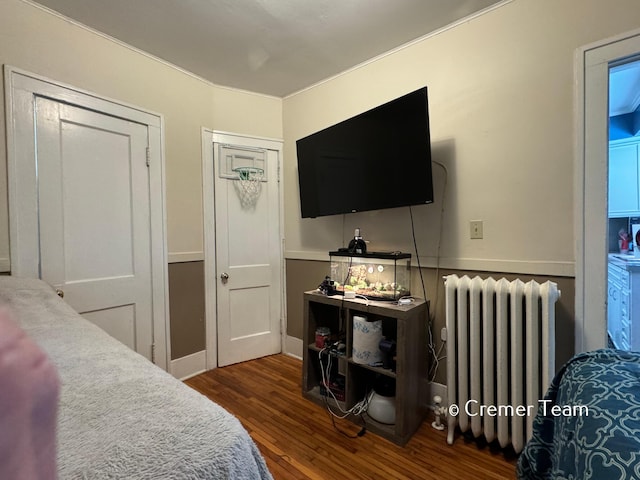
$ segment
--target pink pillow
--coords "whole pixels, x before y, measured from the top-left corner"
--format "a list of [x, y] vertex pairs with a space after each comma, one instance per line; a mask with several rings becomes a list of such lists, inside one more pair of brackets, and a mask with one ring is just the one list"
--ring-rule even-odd
[[56, 479], [56, 423], [57, 407], [60, 385], [56, 370], [46, 355], [11, 318], [8, 310], [0, 308], [0, 479]]

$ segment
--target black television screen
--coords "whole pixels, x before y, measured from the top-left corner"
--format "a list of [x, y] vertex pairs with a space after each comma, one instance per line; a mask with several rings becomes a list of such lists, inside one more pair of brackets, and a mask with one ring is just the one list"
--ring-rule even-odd
[[302, 218], [307, 218], [430, 203], [433, 202], [433, 193], [427, 87], [420, 89], [296, 141]]

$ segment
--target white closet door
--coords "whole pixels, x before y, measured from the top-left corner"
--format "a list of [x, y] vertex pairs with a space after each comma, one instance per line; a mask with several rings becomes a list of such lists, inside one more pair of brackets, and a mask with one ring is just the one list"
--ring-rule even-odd
[[151, 278], [150, 209], [149, 173], [147, 164], [148, 128], [144, 125], [39, 97], [36, 101], [36, 156], [38, 180], [38, 217], [39, 225], [40, 277], [64, 292], [64, 299], [77, 311], [134, 350], [151, 360], [153, 337]]
[[[282, 288], [278, 172], [278, 152], [261, 147], [260, 140], [256, 140], [253, 146], [214, 144], [216, 236], [218, 356], [218, 365], [223, 366], [281, 352], [281, 292]], [[251, 198], [243, 197], [234, 168], [245, 165], [256, 165], [264, 170], [265, 177], [259, 186], [259, 193]]]

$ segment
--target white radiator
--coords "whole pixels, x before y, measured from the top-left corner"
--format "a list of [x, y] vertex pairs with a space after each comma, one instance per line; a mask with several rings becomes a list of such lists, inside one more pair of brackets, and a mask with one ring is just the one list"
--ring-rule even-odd
[[445, 277], [447, 345], [447, 385], [449, 404], [458, 406], [459, 415], [448, 415], [448, 443], [452, 445], [456, 425], [464, 432], [471, 431], [476, 438], [483, 435], [489, 443], [498, 440], [503, 449], [511, 443], [516, 453], [520, 452], [532, 433], [532, 423], [539, 404], [555, 373], [555, 303], [561, 295], [556, 283], [548, 281], [542, 284], [532, 281], [525, 283], [518, 279], [513, 281], [475, 278], [450, 275]]

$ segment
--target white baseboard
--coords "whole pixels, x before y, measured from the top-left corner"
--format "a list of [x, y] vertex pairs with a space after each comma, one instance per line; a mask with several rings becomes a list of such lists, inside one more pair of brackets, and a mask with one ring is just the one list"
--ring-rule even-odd
[[299, 339], [295, 337], [290, 336], [286, 336], [285, 341], [284, 349], [284, 353], [295, 358], [302, 359], [303, 353], [303, 343], [302, 339]]
[[201, 251], [195, 251], [193, 252], [172, 252], [168, 253], [168, 263], [177, 263], [199, 261], [204, 261], [204, 253]]
[[204, 350], [170, 361], [169, 373], [180, 380], [185, 380], [206, 371], [206, 351]]

